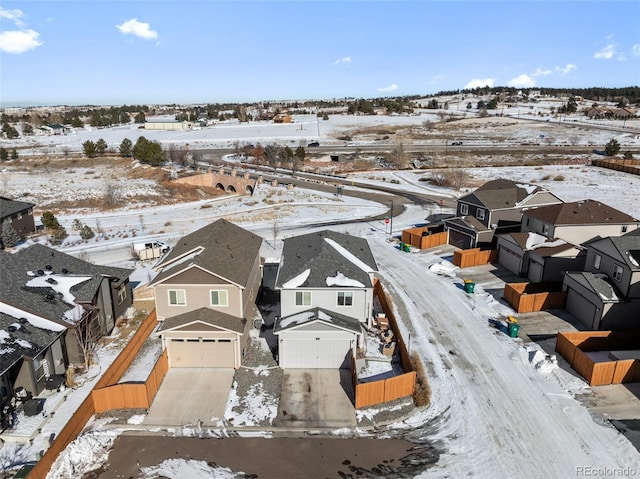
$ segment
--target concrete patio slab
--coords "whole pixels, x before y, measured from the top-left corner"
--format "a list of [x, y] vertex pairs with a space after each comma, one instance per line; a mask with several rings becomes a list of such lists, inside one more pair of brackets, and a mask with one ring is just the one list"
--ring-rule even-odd
[[203, 426], [218, 425], [218, 419], [223, 417], [228, 397], [232, 384], [235, 370], [231, 368], [173, 368], [168, 371], [162, 383], [145, 419], [144, 424], [174, 426], [195, 425], [199, 423]]
[[278, 415], [274, 424], [279, 427], [312, 428], [331, 428], [356, 427], [355, 412], [353, 404], [354, 395], [349, 370], [327, 369], [289, 369], [284, 372], [282, 394], [280, 399]]

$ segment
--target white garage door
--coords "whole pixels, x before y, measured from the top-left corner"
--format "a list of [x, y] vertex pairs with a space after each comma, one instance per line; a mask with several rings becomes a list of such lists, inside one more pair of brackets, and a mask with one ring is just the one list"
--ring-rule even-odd
[[567, 291], [567, 298], [565, 308], [569, 313], [582, 323], [589, 329], [598, 329], [595, 321], [596, 307], [595, 305], [588, 301], [582, 296], [574, 290], [569, 288]]
[[171, 338], [168, 343], [170, 367], [174, 367], [195, 368], [206, 367], [235, 368], [235, 341], [228, 339], [223, 340], [219, 339], [181, 339]]
[[519, 274], [520, 272], [521, 257], [517, 255], [509, 249], [500, 246], [498, 259], [498, 263], [502, 266], [515, 274]]
[[340, 368], [349, 367], [350, 363], [351, 340], [339, 340], [333, 339], [329, 340], [315, 339], [304, 340], [300, 339], [292, 339], [290, 340], [283, 340], [280, 344], [280, 364], [282, 368], [303, 368], [307, 369], [326, 368]]

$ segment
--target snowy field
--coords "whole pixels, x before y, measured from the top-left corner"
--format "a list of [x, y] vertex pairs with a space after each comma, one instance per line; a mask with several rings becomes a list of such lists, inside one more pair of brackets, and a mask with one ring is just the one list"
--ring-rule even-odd
[[[535, 344], [509, 338], [490, 327], [489, 320], [500, 320], [512, 313], [477, 284], [475, 295], [464, 294], [461, 275], [438, 251], [401, 253], [390, 242], [382, 220], [348, 224], [331, 228], [368, 239], [386, 289], [392, 293], [403, 334], [411, 338], [410, 350], [418, 352], [428, 372], [433, 397], [430, 407], [379, 431], [380, 437], [403, 437], [413, 441], [435, 443], [442, 454], [438, 463], [419, 477], [540, 478], [576, 477], [578, 468], [597, 468], [604, 471], [620, 471], [626, 467], [640, 475], [640, 453], [612, 426], [592, 416], [574, 396], [589, 391], [588, 384], [563, 370]], [[92, 259], [103, 264], [121, 265], [121, 260], [109, 251], [131, 243], [133, 235], [173, 240], [222, 216], [265, 237], [264, 255], [277, 260], [282, 249], [282, 237], [311, 232], [317, 223], [340, 220], [348, 221], [385, 212], [387, 205], [306, 190], [262, 187], [251, 197], [223, 197], [178, 205], [128, 208], [105, 213], [96, 210], [66, 211], [58, 217], [71, 235], [63, 250], [75, 254], [86, 249]], [[478, 168], [468, 169], [474, 187], [498, 177], [545, 186], [566, 201], [592, 198], [640, 218], [640, 177], [587, 166], [546, 166], [542, 167]], [[53, 202], [91, 194], [105, 181], [101, 174], [89, 188], [83, 179], [90, 176], [76, 167], [75, 182], [8, 166], [1, 177], [4, 194]], [[113, 427], [94, 420], [58, 460], [48, 478], [78, 477], [104, 463], [114, 438], [128, 427]], [[88, 380], [58, 410], [33, 446], [5, 443], [0, 452], [0, 470], [9, 470], [45, 447], [41, 439], [59, 430], [64, 418], [87, 392], [92, 380]], [[430, 193], [450, 200], [469, 191], [438, 188], [418, 179], [430, 173], [422, 171], [355, 173], [357, 181], [388, 186], [391, 177], [399, 182], [391, 186], [401, 191]], [[139, 477], [204, 478], [233, 476], [233, 472], [195, 461], [173, 459], [141, 472]], [[277, 412], [276, 405], [263, 406], [267, 401], [257, 386], [249, 398], [229, 397], [226, 414], [245, 426]], [[440, 209], [412, 206], [394, 220], [394, 234], [412, 224], [424, 222], [426, 216]], [[103, 236], [82, 244], [70, 227], [76, 217], [93, 227], [99, 223]], [[142, 188], [150, 198], [155, 190], [153, 183], [131, 181], [131, 188]], [[230, 411], [241, 401], [248, 407], [241, 417]], [[318, 122], [314, 117], [299, 131], [311, 133]], [[198, 430], [179, 430], [176, 435], [202, 435]], [[273, 239], [274, 222], [281, 229], [278, 242]], [[131, 417], [130, 427], [140, 427], [141, 417]], [[322, 129], [338, 122], [333, 116], [328, 124], [319, 120]], [[108, 349], [102, 357], [107, 362], [113, 353]], [[98, 130], [95, 139], [104, 137], [105, 130]], [[620, 478], [624, 473], [600, 474]], [[146, 272], [147, 265], [141, 265], [137, 273]], [[229, 132], [229, 138], [238, 138], [238, 132]], [[28, 188], [35, 180], [41, 188]], [[147, 368], [144, 359], [137, 366]], [[248, 141], [256, 141], [253, 132]]]

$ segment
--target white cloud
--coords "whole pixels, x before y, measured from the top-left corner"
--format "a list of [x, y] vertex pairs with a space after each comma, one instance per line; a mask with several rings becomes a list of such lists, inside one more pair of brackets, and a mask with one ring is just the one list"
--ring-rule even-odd
[[24, 15], [22, 11], [18, 9], [12, 10], [7, 10], [0, 7], [0, 18], [5, 19], [11, 20], [16, 26], [20, 27], [24, 26], [24, 22], [21, 20]]
[[377, 88], [377, 91], [382, 92], [389, 92], [394, 91], [398, 89], [398, 85], [394, 83], [385, 87]]
[[508, 86], [519, 88], [527, 88], [535, 86], [535, 82], [529, 75], [525, 74], [520, 74], [519, 76], [513, 79], [508, 82]]
[[39, 39], [39, 33], [33, 30], [16, 30], [14, 31], [8, 31], [0, 33], [0, 51], [16, 54], [20, 54], [35, 48], [43, 44]]
[[148, 40], [158, 39], [158, 33], [150, 28], [149, 24], [145, 22], [140, 22], [137, 18], [133, 18], [124, 22], [116, 27], [120, 32], [126, 35], [132, 35]]
[[609, 60], [614, 57], [615, 53], [616, 53], [615, 49], [615, 45], [613, 42], [613, 35], [606, 36], [606, 45], [595, 53], [594, 56], [595, 59]]
[[347, 56], [334, 61], [333, 65], [343, 64], [350, 64], [352, 60], [353, 59], [349, 56]]
[[555, 69], [556, 72], [562, 75], [565, 75], [578, 68], [575, 64], [568, 64], [563, 67], [556, 66]]
[[546, 76], [551, 74], [552, 72], [552, 70], [548, 69], [543, 69], [539, 67], [530, 75], [534, 77], [539, 76]]
[[634, 44], [631, 48], [631, 53], [635, 56], [640, 56], [640, 44]]
[[487, 87], [493, 87], [495, 80], [496, 79], [489, 78], [487, 79], [473, 79], [463, 88], [466, 89], [480, 88]]

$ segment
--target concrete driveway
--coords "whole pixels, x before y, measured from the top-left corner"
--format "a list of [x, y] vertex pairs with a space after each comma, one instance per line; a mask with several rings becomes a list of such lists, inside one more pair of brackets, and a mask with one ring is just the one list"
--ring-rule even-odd
[[224, 418], [224, 411], [232, 384], [235, 370], [231, 368], [173, 368], [168, 371], [163, 381], [144, 421], [145, 425], [161, 425], [172, 426], [195, 425], [199, 422], [203, 426], [218, 425], [217, 418]]
[[278, 415], [274, 424], [279, 427], [311, 428], [318, 427], [340, 428], [356, 426], [355, 413], [353, 402], [354, 394], [351, 379], [350, 371], [346, 369], [289, 369], [284, 371], [282, 393], [279, 404]]

